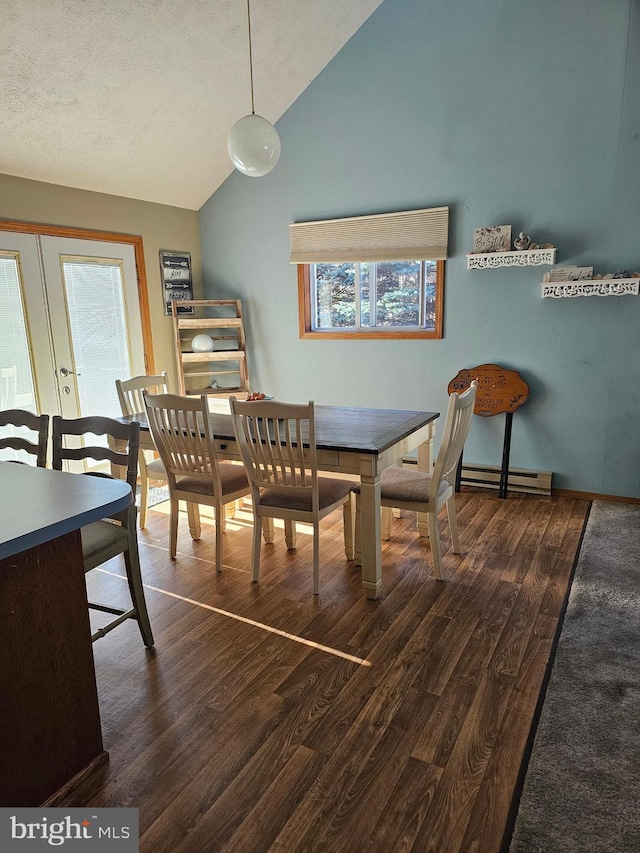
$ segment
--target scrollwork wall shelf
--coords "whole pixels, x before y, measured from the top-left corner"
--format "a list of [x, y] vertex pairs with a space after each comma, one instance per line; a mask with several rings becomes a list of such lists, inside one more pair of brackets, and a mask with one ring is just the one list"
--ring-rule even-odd
[[545, 265], [554, 265], [557, 248], [516, 251], [489, 253], [467, 253], [467, 269], [491, 269], [503, 267], [517, 267]]
[[631, 279], [607, 279], [552, 282], [545, 282], [541, 283], [542, 293], [542, 298], [570, 298], [592, 296], [608, 296], [639, 295], [640, 278]]

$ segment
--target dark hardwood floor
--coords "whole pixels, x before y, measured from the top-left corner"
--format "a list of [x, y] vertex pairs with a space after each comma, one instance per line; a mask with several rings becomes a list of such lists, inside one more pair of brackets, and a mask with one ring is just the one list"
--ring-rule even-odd
[[[413, 851], [497, 853], [588, 506], [588, 501], [512, 494], [503, 501], [492, 491], [464, 489], [457, 497], [463, 554], [454, 556], [444, 515], [441, 522], [446, 582], [434, 580], [428, 541], [417, 537], [414, 515], [394, 520], [393, 540], [383, 545], [383, 596], [375, 603], [364, 596], [358, 570], [344, 559], [341, 512], [334, 513], [321, 526], [321, 596], [312, 597], [311, 536], [299, 525], [298, 551], [287, 552], [281, 527], [272, 546], [264, 546], [260, 584], [250, 584], [251, 515], [245, 509], [229, 520], [224, 543], [224, 571], [217, 574], [213, 560], [213, 530], [205, 518], [201, 542], [191, 542], [185, 517], [181, 517], [177, 562], [169, 561], [166, 503], [149, 511], [149, 529], [140, 532], [140, 552], [156, 647], [146, 652], [135, 623], [128, 623], [94, 644], [105, 747], [111, 755], [108, 765], [90, 778], [64, 805], [139, 807], [142, 853], [230, 851], [237, 853], [317, 851]], [[91, 594], [126, 600], [121, 564], [116, 559], [90, 577]]]

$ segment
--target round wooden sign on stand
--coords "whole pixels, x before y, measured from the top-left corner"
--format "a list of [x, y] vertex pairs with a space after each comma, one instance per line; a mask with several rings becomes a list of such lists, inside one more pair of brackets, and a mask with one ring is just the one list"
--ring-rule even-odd
[[[468, 388], [473, 380], [479, 381], [474, 408], [474, 414], [484, 417], [490, 417], [502, 413], [506, 413], [502, 463], [499, 488], [499, 498], [506, 498], [508, 478], [510, 449], [513, 413], [529, 398], [529, 388], [518, 372], [504, 368], [495, 364], [484, 364], [473, 368], [461, 370], [448, 384], [448, 393], [461, 393]], [[456, 490], [459, 491], [462, 468], [462, 458], [461, 456], [456, 479]]]

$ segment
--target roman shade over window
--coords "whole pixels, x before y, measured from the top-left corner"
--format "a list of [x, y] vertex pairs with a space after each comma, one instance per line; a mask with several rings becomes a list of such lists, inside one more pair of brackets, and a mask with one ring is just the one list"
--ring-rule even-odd
[[289, 262], [297, 264], [411, 260], [444, 260], [447, 256], [448, 222], [449, 207], [427, 209], [339, 219], [295, 223], [290, 225], [291, 256]]

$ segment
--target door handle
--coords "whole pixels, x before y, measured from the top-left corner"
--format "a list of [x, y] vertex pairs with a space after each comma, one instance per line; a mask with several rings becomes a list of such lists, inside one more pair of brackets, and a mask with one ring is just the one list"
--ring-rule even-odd
[[63, 367], [59, 369], [59, 374], [64, 378], [65, 378], [70, 375], [73, 375], [80, 376], [81, 374]]

